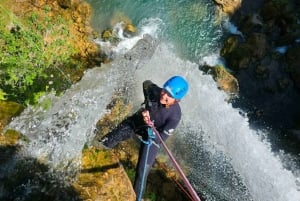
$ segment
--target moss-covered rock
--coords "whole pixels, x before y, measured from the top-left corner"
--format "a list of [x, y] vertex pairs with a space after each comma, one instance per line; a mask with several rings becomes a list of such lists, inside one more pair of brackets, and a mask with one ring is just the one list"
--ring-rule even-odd
[[229, 68], [233, 70], [237, 71], [240, 69], [247, 68], [250, 60], [251, 50], [251, 46], [250, 46], [246, 43], [242, 43], [237, 36], [230, 36], [224, 43], [224, 44], [221, 50], [220, 55], [226, 59], [228, 63]]
[[5, 126], [10, 122], [13, 117], [17, 116], [24, 110], [24, 106], [14, 102], [8, 101], [0, 101], [0, 134]]
[[214, 0], [215, 3], [220, 6], [223, 12], [230, 15], [234, 14], [240, 7], [242, 2], [242, 0]]
[[234, 51], [239, 44], [239, 41], [238, 36], [231, 36], [229, 37], [228, 37], [224, 43], [222, 48], [220, 52], [220, 55], [224, 57], [225, 56], [229, 54]]
[[237, 95], [239, 90], [238, 82], [236, 78], [226, 70], [223, 66], [219, 65], [216, 66], [212, 68], [212, 73], [214, 78], [217, 82], [220, 88], [229, 94], [233, 95]]
[[111, 152], [103, 150], [99, 150], [95, 148], [91, 148], [89, 149], [84, 149], [82, 155], [81, 172], [77, 180], [73, 185], [79, 194], [79, 196], [83, 201], [94, 200], [122, 200], [135, 201], [135, 194], [133, 190], [132, 185], [123, 167], [120, 163], [118, 158]]
[[202, 67], [204, 71], [211, 74], [221, 90], [225, 91], [228, 94], [232, 96], [233, 96], [237, 95], [239, 91], [239, 87], [237, 79], [229, 72], [227, 71], [225, 67], [221, 65], [211, 66], [210, 66], [207, 65]]

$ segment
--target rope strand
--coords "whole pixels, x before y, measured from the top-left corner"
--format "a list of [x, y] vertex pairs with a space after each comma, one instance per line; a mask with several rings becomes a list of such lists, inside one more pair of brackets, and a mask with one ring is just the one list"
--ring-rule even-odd
[[175, 168], [178, 172], [186, 186], [193, 199], [193, 201], [201, 201], [199, 197], [184, 174], [177, 162], [164, 142], [161, 137], [159, 133], [154, 126], [154, 124], [149, 122], [148, 124], [152, 129], [156, 135], [159, 139], [168, 155], [173, 163], [173, 164]]

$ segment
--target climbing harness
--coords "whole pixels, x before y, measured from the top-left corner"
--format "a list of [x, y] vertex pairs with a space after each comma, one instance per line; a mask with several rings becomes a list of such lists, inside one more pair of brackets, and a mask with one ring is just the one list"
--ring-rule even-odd
[[201, 201], [199, 197], [193, 188], [190, 183], [181, 169], [179, 165], [162, 139], [159, 133], [154, 126], [154, 124], [149, 122], [148, 121], [148, 125], [155, 134], [158, 138], [162, 144], [164, 148], [171, 160], [175, 168], [178, 172], [186, 186], [191, 196], [193, 201]]

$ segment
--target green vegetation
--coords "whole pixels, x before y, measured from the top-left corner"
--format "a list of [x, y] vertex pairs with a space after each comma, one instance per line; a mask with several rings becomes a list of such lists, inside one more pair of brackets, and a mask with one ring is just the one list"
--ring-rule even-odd
[[80, 62], [73, 59], [73, 56], [78, 53], [73, 44], [68, 39], [72, 37], [69, 31], [69, 27], [72, 22], [71, 19], [67, 20], [60, 15], [50, 15], [51, 7], [46, 5], [40, 10], [33, 10], [27, 13], [26, 16], [17, 16], [0, 4], [0, 78], [0, 100], [12, 100], [20, 103], [33, 104], [46, 92], [52, 90], [59, 92], [67, 88], [72, 84], [71, 79], [67, 74], [68, 69], [80, 67]]
[[129, 168], [125, 167], [126, 174], [127, 174], [131, 182], [134, 183], [135, 173], [135, 169], [133, 168]]
[[151, 200], [152, 201], [156, 201], [157, 199], [155, 198], [157, 198], [155, 194], [156, 193], [150, 193], [146, 192], [145, 194], [145, 198], [147, 198]]

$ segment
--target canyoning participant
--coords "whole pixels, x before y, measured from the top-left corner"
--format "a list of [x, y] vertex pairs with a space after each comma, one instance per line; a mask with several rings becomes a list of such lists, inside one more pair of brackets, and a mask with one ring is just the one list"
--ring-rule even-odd
[[134, 190], [136, 194], [137, 200], [140, 200], [144, 192], [148, 174], [154, 162], [160, 146], [160, 141], [153, 132], [149, 131], [149, 123], [151, 122], [159, 133], [163, 141], [164, 141], [171, 135], [181, 119], [181, 110], [178, 103], [186, 94], [189, 87], [187, 82], [182, 76], [174, 76], [165, 82], [162, 89], [149, 80], [143, 82], [143, 90], [145, 98], [144, 104], [146, 108], [142, 108], [128, 118], [124, 120], [121, 124], [99, 140], [94, 143], [95, 146], [103, 146], [107, 148], [112, 148], [122, 141], [133, 137], [137, 134], [141, 139], [141, 144], [139, 154], [138, 165], [137, 163], [134, 185]]

